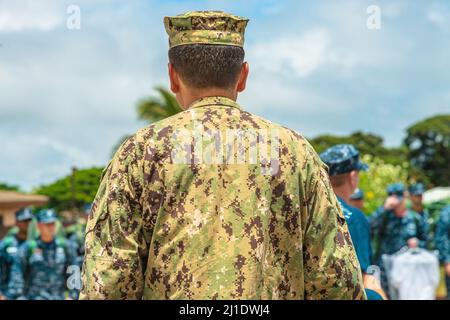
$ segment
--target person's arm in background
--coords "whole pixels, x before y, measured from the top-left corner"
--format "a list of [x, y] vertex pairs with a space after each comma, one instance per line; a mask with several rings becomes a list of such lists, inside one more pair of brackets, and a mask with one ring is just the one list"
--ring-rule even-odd
[[444, 265], [447, 275], [450, 276], [450, 239], [449, 235], [450, 225], [450, 207], [448, 207], [442, 211], [436, 226], [435, 241], [436, 247], [439, 252], [439, 258], [440, 262]]
[[370, 234], [372, 238], [376, 237], [380, 234], [382, 222], [383, 218], [385, 214], [385, 210], [383, 206], [379, 206], [368, 219], [370, 228]]
[[0, 300], [4, 300], [7, 298], [3, 295], [2, 291], [3, 287], [4, 275], [4, 268], [3, 253], [2, 255], [3, 249], [3, 243], [4, 242], [0, 241]]
[[414, 212], [417, 215], [415, 219], [418, 219], [416, 220], [417, 230], [417, 239], [418, 241], [417, 246], [421, 248], [425, 248], [427, 247], [428, 239], [428, 224], [426, 220], [424, 219], [418, 214]]
[[299, 187], [305, 192], [304, 197], [308, 198], [306, 212], [302, 214], [304, 267], [305, 299], [366, 299], [359, 262], [358, 262], [345, 219], [330, 184], [326, 168], [315, 153], [310, 151], [312, 158], [307, 159], [304, 167], [300, 175], [305, 175], [299, 179], [306, 188]]
[[6, 289], [5, 296], [9, 299], [13, 300], [18, 299], [24, 299], [25, 297], [26, 275], [28, 251], [28, 241], [19, 248], [16, 254], [10, 256], [10, 268], [9, 273], [8, 280], [6, 284]]
[[82, 274], [82, 290], [80, 294], [80, 299], [142, 299], [144, 283], [144, 272], [146, 264], [147, 244], [142, 233], [143, 215], [140, 201], [142, 177], [136, 154], [137, 145], [133, 136], [121, 146], [104, 172], [100, 186], [87, 224], [85, 246], [85, 257]]

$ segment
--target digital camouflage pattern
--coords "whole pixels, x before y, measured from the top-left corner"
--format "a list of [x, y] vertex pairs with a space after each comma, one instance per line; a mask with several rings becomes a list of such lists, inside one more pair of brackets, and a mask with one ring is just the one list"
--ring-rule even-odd
[[246, 26], [249, 20], [245, 18], [229, 14], [219, 11], [194, 11], [171, 17], [165, 17], [164, 20], [165, 29], [169, 37], [169, 44], [170, 48], [181, 45], [192, 44], [230, 45], [243, 47], [244, 43], [244, 34]]
[[[326, 167], [307, 141], [294, 131], [282, 127], [242, 110], [236, 102], [222, 97], [207, 97], [194, 102], [188, 110], [153, 124], [139, 131], [122, 145], [105, 170], [87, 225], [85, 257], [82, 276], [83, 287], [80, 299], [365, 299], [360, 268], [344, 216], [330, 185]], [[239, 150], [250, 151], [257, 143], [276, 150], [269, 160], [241, 163], [237, 161]], [[224, 163], [203, 160], [193, 150], [201, 147], [205, 153], [210, 147], [230, 151], [222, 159]], [[243, 137], [240, 141], [225, 142], [228, 130], [233, 130], [230, 138]], [[256, 141], [250, 138], [252, 132], [261, 132]], [[192, 137], [204, 135], [200, 142]], [[275, 170], [266, 170], [269, 165]]]
[[427, 243], [427, 227], [426, 222], [415, 212], [409, 209], [405, 217], [397, 217], [393, 211], [386, 211], [383, 206], [380, 206], [370, 218], [370, 224], [372, 237], [379, 239], [379, 247], [377, 251], [377, 264], [381, 264], [381, 255], [386, 254], [393, 254], [406, 246], [409, 238], [418, 238], [418, 247], [425, 248]]
[[366, 171], [368, 168], [367, 164], [362, 163], [359, 159], [360, 157], [359, 151], [351, 144], [340, 144], [329, 148], [319, 155], [324, 163], [328, 166], [329, 170], [329, 175], [332, 176], [343, 174], [350, 172], [354, 170], [361, 171]]
[[52, 242], [46, 243], [38, 239], [25, 242], [20, 249], [20, 259], [16, 261], [18, 265], [14, 267], [16, 274], [15, 285], [19, 287], [19, 291], [22, 299], [37, 300], [63, 300], [67, 289], [70, 296], [74, 299], [78, 296], [77, 288], [68, 288], [67, 284], [67, 280], [69, 276], [67, 272], [69, 266], [76, 266], [76, 257], [73, 244], [66, 239], [55, 238]]
[[[439, 256], [442, 263], [446, 264], [450, 263], [450, 206], [446, 206], [442, 211], [437, 224], [436, 228], [435, 241], [436, 247], [439, 251]], [[450, 288], [447, 289], [450, 291]]]
[[4, 238], [0, 243], [0, 293], [8, 299], [12, 300], [18, 298], [21, 294], [21, 288], [18, 284], [18, 272], [20, 272], [18, 265], [20, 257], [20, 249], [25, 241], [20, 239], [16, 237], [16, 235], [12, 234]]

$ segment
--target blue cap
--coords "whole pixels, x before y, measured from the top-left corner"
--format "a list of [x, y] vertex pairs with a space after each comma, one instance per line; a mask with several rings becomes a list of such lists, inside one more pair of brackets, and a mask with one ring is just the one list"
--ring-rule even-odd
[[417, 183], [410, 186], [409, 189], [410, 194], [418, 196], [418, 195], [422, 195], [425, 191], [425, 188], [423, 184], [421, 183]]
[[28, 208], [25, 208], [21, 209], [15, 213], [15, 218], [17, 222], [25, 221], [33, 219], [33, 215], [30, 209]]
[[360, 200], [364, 199], [364, 194], [363, 190], [362, 190], [358, 188], [357, 188], [354, 193], [350, 196], [350, 200]]
[[39, 223], [52, 223], [56, 221], [57, 221], [57, 216], [55, 210], [51, 209], [42, 209], [44, 210], [40, 210], [36, 215], [37, 221]]
[[404, 196], [405, 188], [403, 184], [401, 183], [392, 183], [394, 184], [390, 184], [387, 188], [386, 191], [389, 196], [394, 195], [399, 196], [397, 197], [402, 197]]
[[346, 173], [350, 172], [354, 170], [360, 171], [364, 171], [368, 170], [368, 165], [363, 163], [359, 160], [360, 155], [358, 150], [354, 146], [350, 144], [341, 144], [328, 148], [327, 150], [320, 154], [322, 161], [328, 166], [329, 170], [329, 175], [332, 176]]

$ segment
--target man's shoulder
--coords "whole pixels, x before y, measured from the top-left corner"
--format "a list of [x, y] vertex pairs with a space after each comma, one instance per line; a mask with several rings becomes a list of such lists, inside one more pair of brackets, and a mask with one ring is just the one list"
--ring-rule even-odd
[[[192, 130], [191, 135], [196, 130], [202, 130], [201, 126], [207, 121], [202, 118], [198, 118], [192, 113], [198, 111], [189, 109], [146, 126], [139, 130], [122, 144], [121, 148], [127, 155], [131, 149], [136, 149], [142, 153], [149, 145], [153, 147], [158, 145], [166, 147], [166, 143], [181, 136], [184, 130]], [[303, 135], [292, 129], [286, 127], [262, 117], [241, 109], [236, 109], [238, 112], [236, 117], [243, 122], [250, 124], [238, 126], [240, 131], [250, 131], [257, 134], [260, 129], [262, 134], [273, 138], [276, 137], [282, 144], [285, 152], [291, 152], [304, 153], [307, 157], [311, 156], [317, 158], [318, 156], [314, 149]], [[225, 121], [220, 121], [216, 123], [220, 129], [237, 129], [231, 123], [229, 124]], [[202, 129], [210, 129], [206, 127]]]

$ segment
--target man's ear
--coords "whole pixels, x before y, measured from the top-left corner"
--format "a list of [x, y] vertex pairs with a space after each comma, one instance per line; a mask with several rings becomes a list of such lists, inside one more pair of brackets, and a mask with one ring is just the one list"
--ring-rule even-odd
[[168, 66], [168, 70], [170, 82], [170, 88], [173, 93], [176, 94], [180, 91], [180, 80], [179, 76], [174, 67], [172, 63], [169, 63]]
[[241, 92], [245, 90], [246, 86], [246, 84], [249, 72], [249, 66], [247, 62], [243, 62], [242, 66], [238, 82], [237, 81], [237, 86], [236, 88], [237, 92]]
[[350, 172], [350, 179], [352, 187], [355, 189], [357, 188], [359, 181], [359, 172], [355, 170], [354, 170]]

